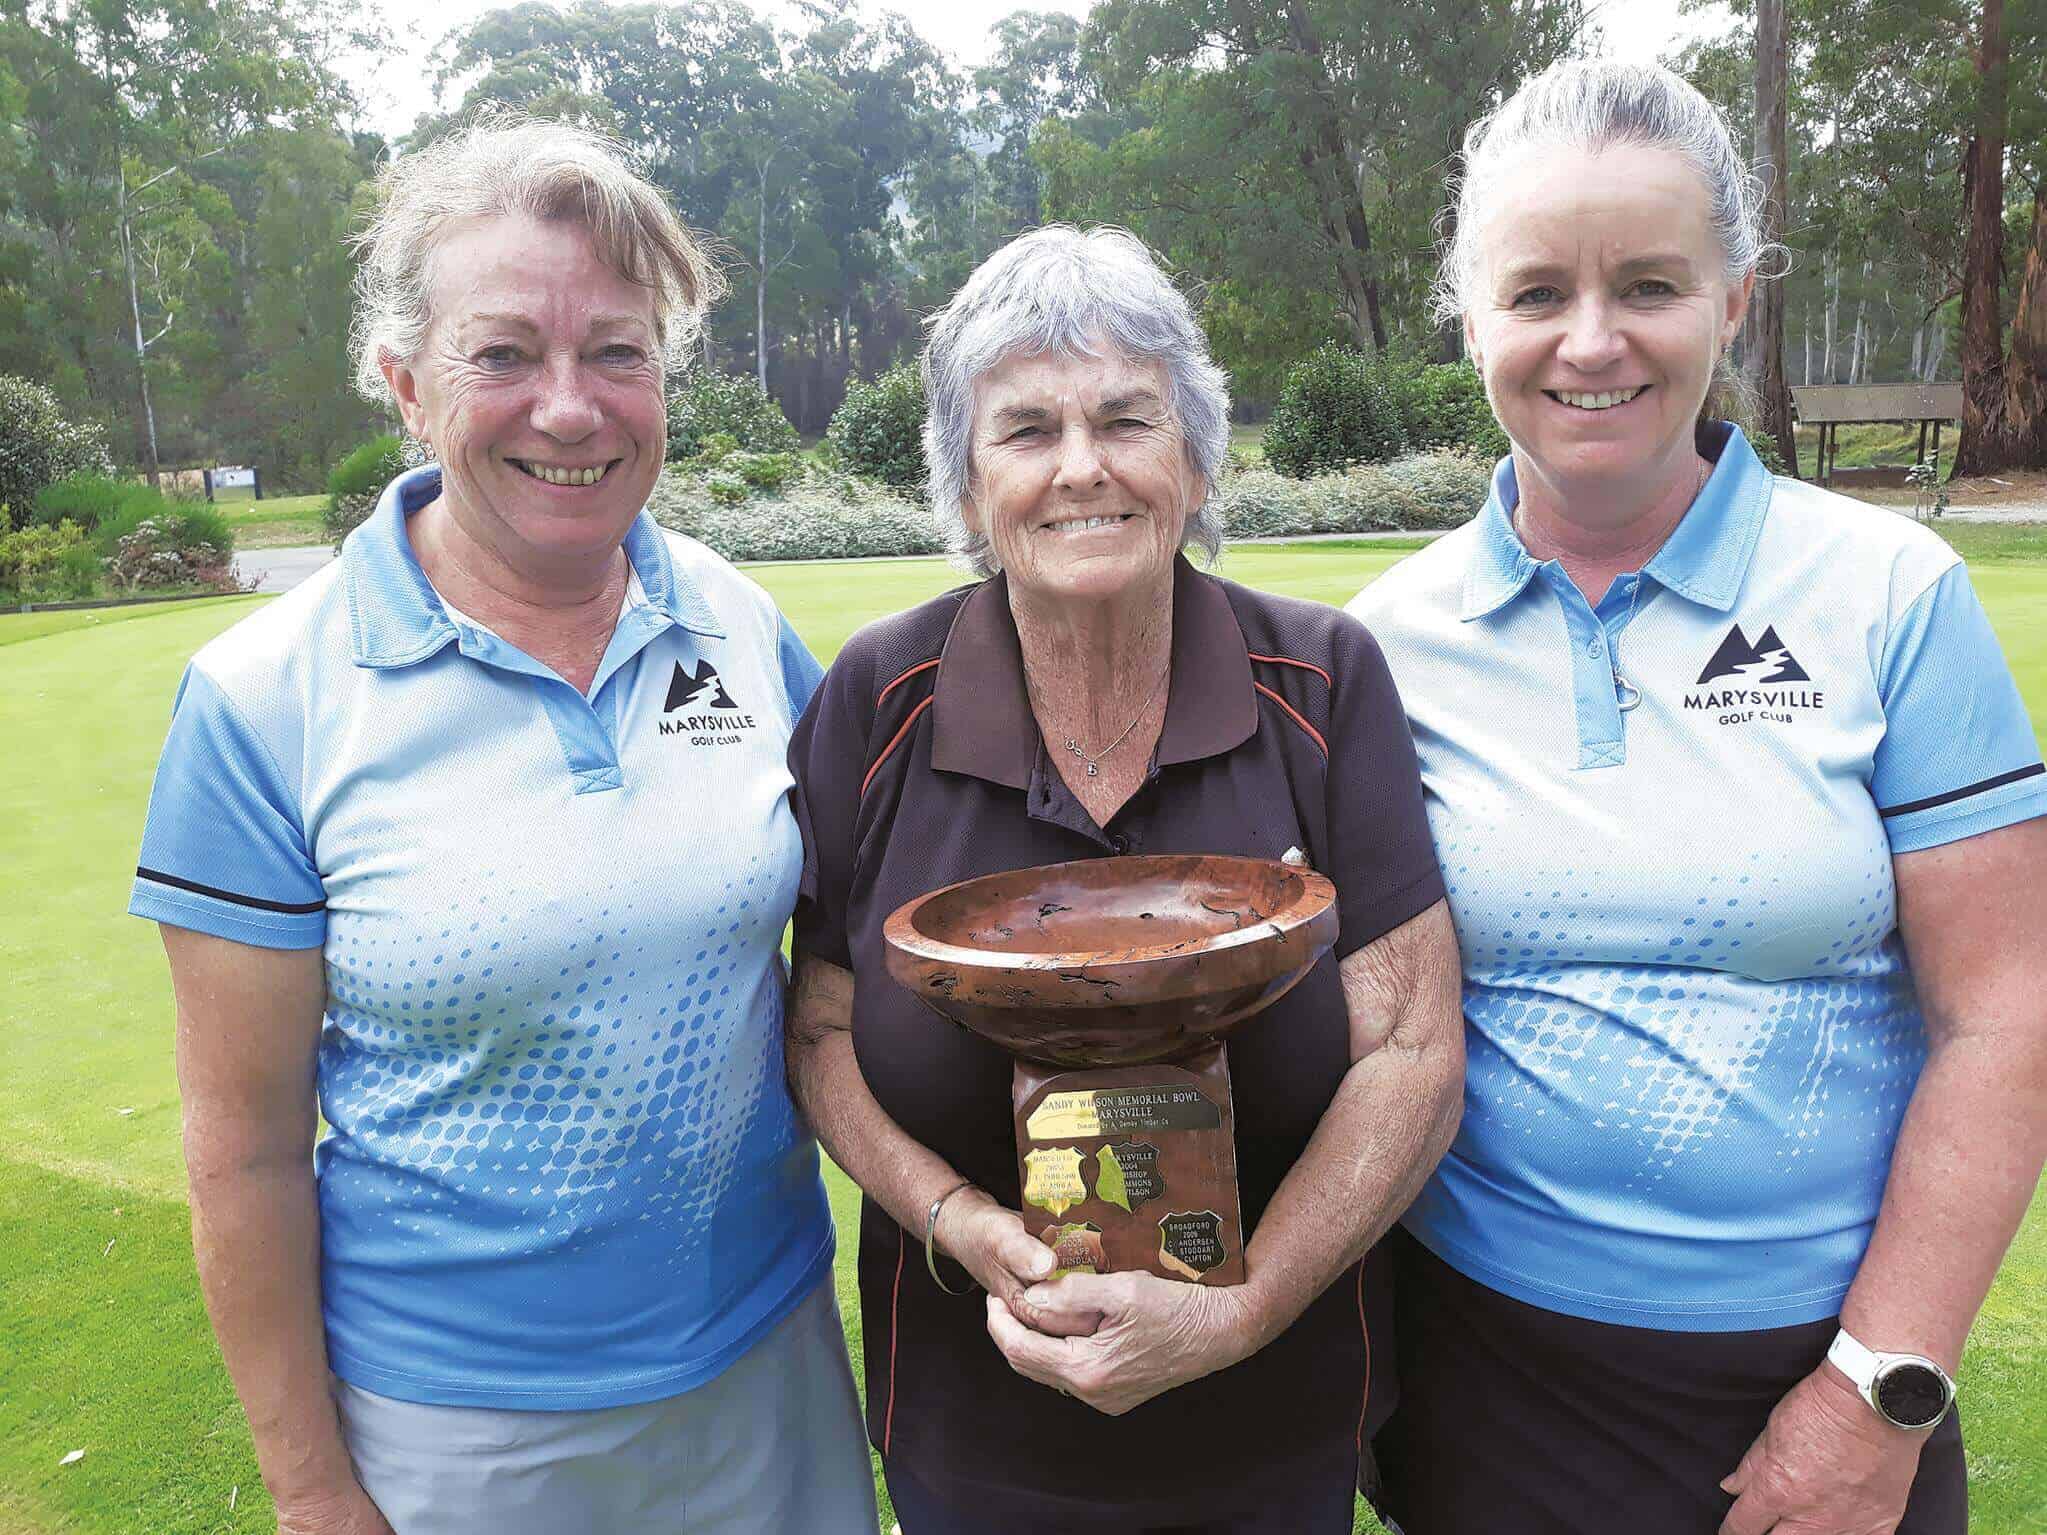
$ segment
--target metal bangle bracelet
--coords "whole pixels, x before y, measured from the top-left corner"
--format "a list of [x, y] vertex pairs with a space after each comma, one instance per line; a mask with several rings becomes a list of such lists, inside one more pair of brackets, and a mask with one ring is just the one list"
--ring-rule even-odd
[[948, 1189], [931, 1202], [924, 1225], [923, 1243], [927, 1269], [933, 1281], [943, 1293], [950, 1295], [962, 1295], [970, 1292], [967, 1288], [956, 1290], [946, 1286], [938, 1274], [935, 1265], [934, 1238], [936, 1224], [943, 1206], [949, 1199], [962, 1190], [972, 1186], [971, 1180], [963, 1179]]

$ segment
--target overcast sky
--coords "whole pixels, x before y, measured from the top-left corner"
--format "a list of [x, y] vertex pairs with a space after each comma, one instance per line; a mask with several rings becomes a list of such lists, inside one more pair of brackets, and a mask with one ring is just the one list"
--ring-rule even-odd
[[[390, 136], [409, 130], [419, 113], [434, 110], [429, 57], [436, 43], [449, 32], [464, 27], [505, 0], [380, 0], [400, 43], [400, 57], [354, 80], [369, 106], [370, 125]], [[986, 63], [991, 27], [998, 19], [1022, 7], [1084, 14], [1091, 6], [1082, 0], [946, 0], [868, 0], [869, 9], [892, 9], [908, 16], [922, 35], [963, 64]], [[1651, 62], [1704, 29], [1698, 16], [1679, 16], [1679, 0], [1589, 0], [1588, 9], [1606, 36], [1606, 52], [1633, 61]], [[789, 20], [794, 9], [775, 0], [757, 0], [756, 9]], [[1711, 19], [1716, 23], [1722, 8], [1715, 5]]]

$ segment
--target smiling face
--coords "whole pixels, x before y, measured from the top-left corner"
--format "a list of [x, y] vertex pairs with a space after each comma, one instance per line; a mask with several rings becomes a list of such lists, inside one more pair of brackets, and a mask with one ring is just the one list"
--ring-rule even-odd
[[987, 537], [1015, 593], [1047, 603], [1109, 601], [1169, 585], [1189, 513], [1206, 497], [1205, 483], [1188, 465], [1183, 435], [1167, 408], [1168, 382], [1162, 363], [1130, 360], [1105, 347], [1097, 357], [1010, 356], [977, 381], [972, 440], [970, 493], [964, 511], [969, 527]]
[[1513, 443], [1525, 494], [1532, 478], [1561, 501], [1652, 500], [1666, 485], [1695, 471], [1693, 430], [1716, 360], [1740, 327], [1753, 279], [1729, 282], [1701, 179], [1678, 156], [1661, 149], [1618, 145], [1596, 153], [1554, 147], [1529, 151], [1507, 175], [1481, 235], [1477, 296], [1466, 317], [1467, 336], [1496, 414]]
[[432, 324], [417, 359], [383, 365], [410, 432], [431, 442], [443, 469], [443, 501], [462, 532], [516, 569], [537, 573], [608, 559], [648, 497], [660, 469], [665, 441], [662, 369], [652, 293], [622, 277], [603, 261], [586, 229], [573, 223], [500, 216], [463, 227], [442, 240], [433, 258], [431, 295]]

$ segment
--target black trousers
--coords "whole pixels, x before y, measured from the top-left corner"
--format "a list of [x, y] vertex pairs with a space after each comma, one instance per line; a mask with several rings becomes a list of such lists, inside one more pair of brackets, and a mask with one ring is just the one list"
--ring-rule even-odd
[[[1044, 1507], [1005, 1508], [999, 1492], [975, 1499], [970, 1507], [941, 1501], [903, 1465], [892, 1459], [884, 1464], [887, 1487], [903, 1535], [1133, 1535], [1348, 1535], [1352, 1528], [1358, 1475], [1355, 1447], [1347, 1442], [1332, 1459], [1305, 1468], [1296, 1463], [1277, 1473], [1273, 1468], [1245, 1464], [1225, 1503], [1194, 1522], [1152, 1522], [1107, 1508], [1068, 1506], [1053, 1512]], [[1043, 1468], [1046, 1492], [1057, 1492], [1056, 1467]]]
[[[1734, 1501], [1717, 1484], [1734, 1470], [1784, 1392], [1819, 1366], [1837, 1328], [1836, 1321], [1751, 1332], [1679, 1333], [1606, 1324], [1545, 1311], [1495, 1292], [1449, 1267], [1402, 1231], [1395, 1233], [1395, 1298], [1401, 1401], [1376, 1441], [1381, 1510], [1410, 1535], [1712, 1535]], [[1927, 1442], [1898, 1535], [1966, 1535], [1968, 1495], [1959, 1419], [1953, 1412]]]

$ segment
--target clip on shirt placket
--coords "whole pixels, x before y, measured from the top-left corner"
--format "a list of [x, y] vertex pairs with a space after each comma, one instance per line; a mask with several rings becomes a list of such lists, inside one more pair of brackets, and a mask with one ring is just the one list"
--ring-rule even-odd
[[1613, 649], [1634, 615], [1640, 575], [1631, 573], [1615, 580], [1596, 612], [1557, 561], [1548, 561], [1538, 570], [1554, 593], [1566, 627], [1579, 750], [1577, 768], [1584, 770], [1621, 766], [1626, 760], [1624, 716], [1639, 700], [1639, 693], [1627, 686], [1632, 697], [1624, 708], [1623, 689], [1613, 662]]

